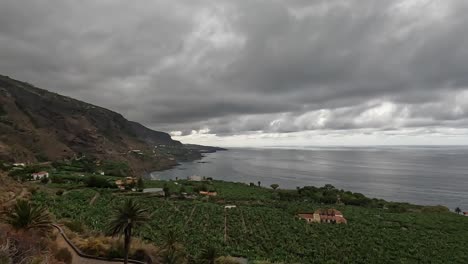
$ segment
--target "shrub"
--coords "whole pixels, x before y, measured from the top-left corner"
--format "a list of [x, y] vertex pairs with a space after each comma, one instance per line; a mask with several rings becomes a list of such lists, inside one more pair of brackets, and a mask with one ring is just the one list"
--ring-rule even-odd
[[3, 106], [1, 104], [0, 106], [0, 116], [6, 115], [7, 113]]
[[124, 253], [122, 249], [114, 247], [111, 247], [108, 252], [107, 257], [109, 259], [124, 258]]
[[72, 258], [73, 258], [71, 253], [70, 252], [67, 248], [61, 248], [55, 253], [54, 257], [58, 260], [63, 262], [67, 264], [71, 264], [72, 262]]
[[57, 184], [64, 183], [65, 183], [65, 180], [62, 178], [58, 176], [54, 175], [52, 176], [51, 177], [51, 181], [54, 183], [59, 183]]
[[79, 246], [79, 247], [84, 253], [92, 255], [101, 256], [105, 256], [107, 252], [106, 249], [106, 240], [101, 237], [89, 237], [89, 238], [82, 242]]
[[107, 188], [111, 187], [111, 185], [107, 180], [107, 179], [103, 177], [99, 177], [94, 175], [90, 175], [85, 181], [85, 182], [88, 187]]
[[38, 190], [38, 188], [36, 187], [29, 187], [28, 190], [32, 195], [36, 194]]
[[447, 207], [439, 205], [437, 206], [424, 206], [421, 210], [422, 212], [427, 213], [443, 213], [451, 211], [447, 208]]
[[103, 164], [102, 168], [106, 175], [120, 176], [123, 177], [127, 176], [130, 172], [130, 168], [128, 164], [124, 162], [115, 162], [107, 161]]
[[67, 227], [72, 231], [78, 233], [83, 233], [85, 230], [84, 224], [79, 221], [73, 220], [75, 221], [68, 221], [64, 222], [64, 225]]

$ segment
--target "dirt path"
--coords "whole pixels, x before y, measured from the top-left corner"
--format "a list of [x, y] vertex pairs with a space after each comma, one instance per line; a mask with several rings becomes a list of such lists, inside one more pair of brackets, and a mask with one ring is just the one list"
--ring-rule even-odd
[[100, 194], [99, 192], [96, 192], [95, 196], [90, 200], [89, 205], [93, 205], [98, 198], [99, 198]]
[[224, 243], [226, 243], [227, 239], [227, 211], [228, 210], [224, 209]]
[[[56, 241], [58, 248], [67, 248], [72, 255], [72, 260], [71, 264], [112, 264], [123, 263], [123, 260], [119, 261], [113, 261], [104, 259], [100, 259], [97, 257], [87, 255], [79, 251], [69, 240], [64, 233], [63, 229], [57, 225], [53, 224], [53, 226], [57, 235]], [[133, 260], [129, 260], [129, 263], [136, 264], [146, 264], [143, 262]]]
[[91, 259], [87, 258], [84, 258], [78, 255], [74, 249], [69, 245], [57, 229], [56, 234], [57, 232], [57, 237], [56, 241], [58, 248], [67, 248], [68, 250], [72, 255], [72, 260], [71, 264], [114, 264], [121, 263], [123, 262], [108, 261]]
[[195, 211], [197, 206], [195, 205], [192, 210], [188, 219], [185, 224], [186, 227], [190, 221], [191, 222], [192, 217], [194, 212]]
[[241, 209], [239, 208], [241, 215], [241, 221], [242, 219], [244, 233], [247, 233], [247, 229], [243, 213]]

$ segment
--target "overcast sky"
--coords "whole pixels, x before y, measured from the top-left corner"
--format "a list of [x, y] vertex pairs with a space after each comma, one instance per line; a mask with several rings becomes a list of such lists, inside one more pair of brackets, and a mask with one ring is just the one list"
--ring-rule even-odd
[[153, 129], [169, 132], [177, 139], [187, 142], [228, 146], [265, 146], [395, 144], [468, 144], [468, 1], [464, 0], [262, 0], [150, 0], [146, 1], [76, 0], [35, 1], [0, 0], [0, 74], [27, 81], [43, 88], [114, 110]]

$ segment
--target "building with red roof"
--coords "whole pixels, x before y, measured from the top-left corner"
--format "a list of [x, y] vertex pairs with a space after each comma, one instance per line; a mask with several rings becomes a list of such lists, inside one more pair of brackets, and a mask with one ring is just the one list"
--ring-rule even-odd
[[341, 212], [335, 209], [319, 209], [312, 213], [299, 213], [297, 216], [302, 219], [306, 220], [309, 223], [326, 223], [347, 224], [347, 220], [346, 220]]

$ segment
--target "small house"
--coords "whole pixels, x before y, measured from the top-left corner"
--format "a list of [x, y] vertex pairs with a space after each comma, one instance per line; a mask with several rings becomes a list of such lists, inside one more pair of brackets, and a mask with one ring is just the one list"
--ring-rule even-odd
[[318, 219], [314, 219], [314, 214], [312, 213], [300, 213], [296, 216], [307, 221], [307, 223], [318, 222], [320, 222], [316, 220]]
[[465, 216], [468, 216], [468, 212], [463, 212], [464, 217]]
[[15, 163], [14, 162], [13, 167], [25, 167], [25, 163]]
[[299, 213], [297, 216], [302, 219], [306, 220], [309, 223], [331, 223], [342, 224], [340, 223], [346, 224], [348, 220], [346, 220], [341, 212], [335, 209], [319, 209], [312, 213]]
[[191, 175], [193, 176], [189, 176], [188, 179], [190, 181], [197, 181], [199, 182], [203, 180], [204, 179], [200, 176], [196, 175]]
[[40, 180], [44, 178], [48, 178], [49, 177], [49, 173], [44, 171], [40, 171], [42, 172], [32, 173], [31, 175], [33, 180]]
[[226, 209], [231, 209], [236, 208], [236, 205], [227, 205], [223, 207]]

